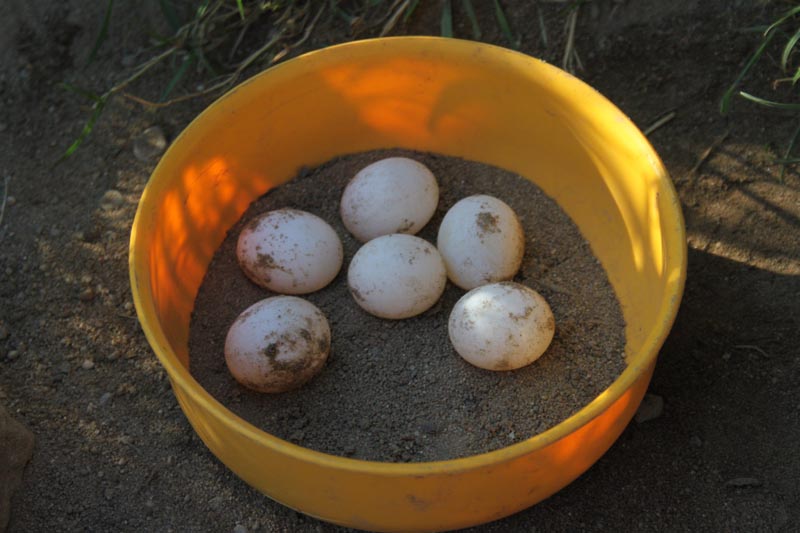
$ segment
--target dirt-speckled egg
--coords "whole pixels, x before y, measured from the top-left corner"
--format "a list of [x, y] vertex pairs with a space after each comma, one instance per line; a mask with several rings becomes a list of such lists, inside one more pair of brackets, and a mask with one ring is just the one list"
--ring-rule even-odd
[[338, 235], [328, 223], [315, 215], [301, 210], [285, 208], [264, 213], [251, 220], [239, 234], [236, 252], [239, 263], [245, 274], [256, 284], [281, 294], [307, 294], [323, 288], [337, 276], [343, 261], [343, 247]]
[[486, 195], [476, 195], [462, 199], [450, 208], [441, 223], [437, 239], [437, 246], [445, 263], [448, 277], [456, 285], [467, 290], [489, 283], [511, 279], [517, 272], [521, 265], [525, 246], [523, 229], [517, 215], [507, 204], [496, 198]]
[[299, 387], [307, 382], [321, 370], [330, 352], [331, 336], [328, 320], [319, 309], [308, 301], [292, 296], [276, 296], [259, 301], [240, 314], [228, 331], [224, 349], [226, 363], [230, 372], [239, 383], [253, 390], [269, 393], [284, 392]]
[[398, 233], [415, 234], [426, 225], [435, 212], [439, 198], [439, 189], [435, 178], [431, 171], [423, 164], [408, 158], [400, 157], [391, 157], [373, 163], [359, 171], [346, 187], [341, 198], [340, 209], [341, 218], [346, 228], [361, 242], [366, 242], [379, 236]]
[[351, 292], [358, 305], [368, 312], [381, 318], [401, 319], [418, 315], [433, 306], [443, 293], [446, 282], [446, 272], [441, 256], [435, 247], [423, 239], [414, 236], [402, 234], [392, 234], [373, 239], [360, 248], [351, 261], [348, 272], [348, 284]]
[[455, 305], [449, 318], [448, 331], [451, 342], [459, 355], [475, 366], [490, 370], [514, 370], [534, 362], [546, 351], [552, 340], [555, 332], [555, 320], [549, 304], [539, 293], [525, 286], [511, 282], [501, 282], [481, 286], [466, 293]]

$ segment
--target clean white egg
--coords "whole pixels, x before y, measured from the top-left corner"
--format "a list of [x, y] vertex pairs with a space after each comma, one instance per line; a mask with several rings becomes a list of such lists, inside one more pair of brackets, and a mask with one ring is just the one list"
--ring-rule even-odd
[[375, 238], [361, 247], [352, 259], [348, 271], [348, 284], [351, 292], [358, 305], [368, 312], [381, 318], [396, 319], [408, 318], [420, 314], [433, 306], [443, 293], [446, 283], [446, 271], [441, 256], [435, 247], [423, 239], [414, 236], [402, 234], [393, 234]]
[[343, 248], [339, 237], [329, 224], [315, 215], [299, 210], [286, 208], [263, 213], [249, 222], [239, 235], [236, 252], [239, 263], [245, 274], [256, 284], [278, 293], [287, 294], [307, 294], [323, 288], [335, 278], [341, 268], [343, 260]]
[[468, 362], [480, 368], [497, 371], [518, 369], [535, 361], [546, 351], [552, 340], [555, 332], [555, 321], [550, 306], [539, 293], [525, 286], [511, 282], [501, 282], [481, 286], [466, 293], [455, 305], [449, 318], [448, 333], [456, 352]]
[[239, 383], [253, 390], [270, 393], [284, 392], [299, 387], [307, 382], [321, 370], [330, 352], [331, 336], [328, 320], [319, 309], [308, 301], [292, 296], [276, 296], [259, 301], [240, 314], [228, 331], [224, 349], [226, 363], [230, 372]]
[[520, 268], [524, 252], [524, 233], [520, 222], [516, 214], [507, 204], [496, 198], [486, 195], [476, 195], [462, 199], [450, 208], [441, 223], [437, 239], [437, 246], [445, 263], [448, 276], [453, 283], [462, 288], [468, 290], [484, 284], [511, 279]]
[[359, 171], [346, 187], [341, 198], [340, 209], [341, 218], [346, 228], [361, 242], [366, 242], [379, 236], [398, 233], [415, 234], [426, 225], [435, 212], [439, 198], [439, 189], [435, 178], [431, 171], [423, 164], [408, 158], [400, 157], [391, 157], [373, 163]]

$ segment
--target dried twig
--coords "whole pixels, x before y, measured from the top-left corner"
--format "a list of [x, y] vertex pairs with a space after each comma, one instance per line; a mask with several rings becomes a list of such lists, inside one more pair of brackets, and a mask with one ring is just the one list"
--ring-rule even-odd
[[317, 22], [327, 6], [323, 5], [309, 25], [307, 26], [303, 35], [299, 40], [294, 43], [287, 46], [272, 58], [271, 63], [275, 63], [283, 57], [290, 51], [302, 45], [310, 36]]
[[702, 153], [700, 157], [696, 163], [688, 173], [688, 178], [696, 174], [702, 166], [709, 158], [714, 151], [726, 140], [731, 130], [727, 130], [724, 134], [717, 139]]
[[10, 179], [10, 175], [6, 175], [4, 179], [4, 188], [2, 202], [0, 205], [0, 226], [2, 226], [3, 219], [8, 197], [8, 192]]
[[766, 358], [770, 358], [770, 355], [761, 348], [759, 346], [753, 345], [737, 345], [733, 346], [735, 349], [739, 349], [752, 350], [757, 352]]
[[644, 135], [648, 136], [658, 129], [660, 128], [674, 119], [676, 115], [676, 111], [670, 111], [659, 118], [643, 131]]
[[570, 296], [574, 296], [574, 293], [568, 289], [557, 284], [541, 279], [535, 281], [541, 286], [554, 292], [561, 293]]
[[576, 5], [569, 14], [566, 21], [567, 39], [565, 50], [562, 62], [562, 68], [568, 72], [573, 73], [575, 72], [573, 67], [575, 43], [575, 33], [577, 24], [578, 14], [580, 6]]
[[543, 0], [537, 0], [536, 4], [535, 4], [539, 26], [540, 34], [540, 38], [544, 47], [548, 49], [548, 34], [546, 25], [543, 13], [541, 9], [540, 2]]
[[385, 36], [393, 29], [397, 22], [408, 7], [410, 0], [404, 0], [395, 11], [391, 15], [386, 22], [383, 27], [379, 35], [381, 37]]

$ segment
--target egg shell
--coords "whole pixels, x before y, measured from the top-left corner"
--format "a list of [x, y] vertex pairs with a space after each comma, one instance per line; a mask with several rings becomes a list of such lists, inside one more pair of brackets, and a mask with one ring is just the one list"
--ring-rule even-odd
[[439, 201], [439, 189], [435, 178], [431, 171], [423, 164], [408, 158], [400, 157], [392, 157], [375, 162], [360, 170], [347, 185], [342, 196], [340, 206], [340, 214], [345, 227], [362, 243], [380, 236], [398, 233], [415, 234], [424, 227], [434, 214]]
[[450, 208], [443, 219], [437, 237], [437, 246], [445, 263], [449, 279], [458, 286], [467, 290], [489, 283], [511, 279], [520, 268], [524, 252], [525, 242], [522, 226], [516, 214], [507, 204], [496, 198], [486, 195], [476, 195], [462, 199]]
[[375, 238], [361, 247], [352, 259], [348, 271], [348, 283], [351, 293], [359, 306], [368, 312], [381, 318], [396, 319], [408, 318], [420, 314], [433, 306], [443, 293], [446, 282], [446, 272], [441, 256], [435, 247], [423, 239], [414, 236], [402, 234], [393, 234]]
[[259, 301], [241, 313], [230, 328], [226, 338], [224, 350], [227, 367], [237, 381], [248, 388], [261, 392], [272, 393], [284, 392], [299, 387], [307, 382], [321, 370], [330, 352], [331, 334], [327, 319], [319, 309], [308, 301], [292, 296], [276, 296]]
[[552, 340], [555, 332], [555, 320], [549, 304], [539, 293], [525, 286], [511, 282], [500, 282], [479, 287], [467, 292], [454, 306], [448, 321], [448, 331], [451, 342], [457, 353], [468, 362], [480, 368], [497, 371], [518, 369], [535, 361], [546, 351]]
[[236, 252], [239, 263], [245, 274], [256, 284], [281, 294], [307, 294], [323, 288], [335, 278], [341, 268], [343, 260], [343, 249], [341, 241], [331, 226], [316, 215], [300, 210], [286, 208], [263, 213], [249, 222], [239, 235]]

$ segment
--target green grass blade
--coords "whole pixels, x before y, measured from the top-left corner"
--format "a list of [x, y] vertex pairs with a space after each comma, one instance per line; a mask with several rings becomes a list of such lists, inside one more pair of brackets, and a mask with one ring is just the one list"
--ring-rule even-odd
[[770, 33], [776, 28], [781, 25], [794, 16], [800, 12], [800, 6], [796, 6], [788, 11], [785, 15], [778, 19], [769, 26], [767, 28], [764, 32], [765, 36]]
[[417, 7], [419, 3], [419, 0], [413, 0], [409, 5], [406, 10], [403, 20], [404, 24], [407, 23]]
[[195, 57], [194, 53], [191, 53], [186, 56], [166, 87], [160, 97], [160, 101], [164, 102], [177, 85], [183, 78], [188, 70]]
[[442, 12], [441, 17], [441, 35], [444, 37], [453, 37], [452, 16], [452, 9], [451, 0], [445, 0], [443, 4]]
[[100, 48], [108, 36], [108, 32], [113, 5], [113, 0], [109, 0], [106, 9], [100, 31], [91, 50], [86, 63], [88, 67], [96, 58], [96, 56]]
[[762, 40], [760, 45], [748, 60], [736, 79], [724, 94], [721, 100], [720, 107], [720, 113], [724, 115], [728, 112], [732, 98], [734, 94], [741, 82], [753, 66], [764, 53], [768, 45], [776, 33], [770, 31]]
[[107, 100], [107, 97], [103, 97], [94, 104], [92, 113], [77, 139], [67, 148], [56, 163], [60, 162], [71, 156], [80, 146], [93, 130], [95, 125], [103, 110]]
[[66, 90], [73, 93], [86, 98], [95, 102], [99, 102], [102, 98], [100, 96], [93, 92], [73, 85], [67, 82], [62, 82], [61, 87]]
[[243, 4], [243, 0], [236, 0], [237, 6], [241, 19], [241, 20], [245, 20], [245, 13]]
[[159, 2], [162, 12], [170, 27], [173, 31], [177, 31], [181, 26], [180, 20], [177, 14], [174, 3], [170, 0], [159, 0]]
[[800, 103], [788, 103], [778, 102], [761, 98], [740, 90], [739, 95], [748, 100], [768, 108], [786, 111], [800, 111]]
[[781, 67], [784, 72], [786, 72], [789, 58], [794, 48], [800, 39], [800, 29], [798, 29], [796, 33], [791, 37], [784, 48], [781, 58]]
[[480, 40], [482, 34], [475, 11], [473, 6], [471, 0], [462, 0], [463, 6], [465, 10], [471, 25], [473, 38], [475, 40]]
[[208, 59], [200, 46], [196, 46], [191, 49], [197, 59], [199, 64], [213, 77], [217, 77], [221, 74]]
[[345, 11], [337, 5], [335, 5], [333, 10], [336, 15], [340, 17], [344, 21], [345, 21], [348, 26], [352, 25], [356, 18]]
[[520, 43], [514, 39], [508, 20], [501, 5], [498, 0], [494, 0], [495, 15], [502, 32], [509, 44], [515, 48], [519, 48]]
[[204, 17], [209, 10], [210, 0], [203, 0], [197, 8], [195, 12], [195, 21], [196, 21]]
[[795, 85], [800, 78], [800, 68], [799, 66], [797, 70], [795, 73], [792, 78], [792, 85]]

